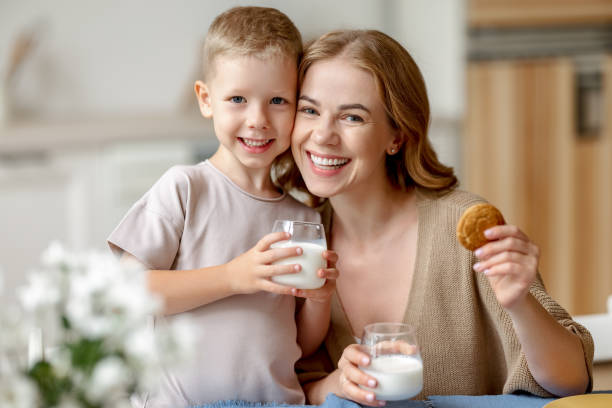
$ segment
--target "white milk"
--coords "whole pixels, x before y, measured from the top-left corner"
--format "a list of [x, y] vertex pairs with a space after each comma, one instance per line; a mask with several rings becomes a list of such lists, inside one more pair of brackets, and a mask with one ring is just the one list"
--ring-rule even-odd
[[387, 400], [391, 401], [402, 400], [414, 397], [421, 392], [423, 385], [423, 365], [420, 359], [411, 356], [397, 355], [390, 355], [380, 356], [372, 359], [369, 367], [360, 367], [360, 369], [369, 375], [377, 379], [378, 385], [375, 389], [361, 387], [375, 393], [378, 400]]
[[286, 258], [274, 263], [279, 265], [294, 264], [300, 264], [302, 268], [300, 272], [283, 275], [274, 276], [270, 279], [280, 284], [293, 287], [300, 289], [314, 289], [322, 287], [326, 279], [317, 277], [317, 271], [322, 268], [326, 268], [326, 263], [322, 256], [322, 252], [327, 248], [325, 246], [317, 243], [286, 241], [282, 241], [271, 245], [274, 248], [297, 247], [302, 248], [303, 252], [301, 256], [292, 257]]

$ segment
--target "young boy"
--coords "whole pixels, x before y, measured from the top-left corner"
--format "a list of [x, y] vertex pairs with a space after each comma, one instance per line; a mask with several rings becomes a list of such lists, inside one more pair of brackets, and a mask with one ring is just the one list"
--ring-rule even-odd
[[[289, 238], [285, 232], [269, 234], [275, 219], [291, 219], [320, 222], [320, 215], [275, 187], [269, 174], [275, 159], [289, 147], [296, 107], [297, 67], [302, 50], [301, 36], [289, 18], [274, 8], [238, 7], [220, 14], [211, 25], [204, 46], [204, 80], [194, 84], [202, 116], [212, 119], [220, 147], [210, 159], [197, 165], [173, 167], [134, 205], [108, 239], [111, 249], [124, 257], [134, 257], [149, 270], [150, 287], [165, 298], [167, 320], [179, 313], [189, 313], [194, 320], [199, 352], [186, 366], [165, 374], [160, 391], [144, 402], [147, 407], [181, 407], [231, 399], [303, 404], [304, 396], [294, 371], [294, 364], [300, 356], [313, 352], [323, 340], [329, 323], [330, 300], [337, 275], [336, 268], [321, 269], [318, 276], [328, 278], [326, 285], [318, 290], [305, 291], [282, 286], [271, 281], [271, 276], [299, 271], [298, 265], [271, 265], [277, 260], [302, 253], [300, 248], [269, 248], [272, 243]], [[307, 298], [296, 316], [295, 297], [285, 295], [297, 295]], [[327, 250], [323, 257], [332, 263], [337, 259], [333, 252]]]

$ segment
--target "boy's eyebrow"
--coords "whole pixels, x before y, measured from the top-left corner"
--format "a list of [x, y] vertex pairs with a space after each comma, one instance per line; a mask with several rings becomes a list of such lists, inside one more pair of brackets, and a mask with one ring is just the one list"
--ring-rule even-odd
[[[368, 113], [371, 113], [369, 109], [363, 105], [358, 103], [353, 103], [355, 104], [344, 104], [339, 106], [338, 109], [341, 110], [359, 109], [363, 110]], [[314, 99], [309, 97], [306, 95], [300, 95], [299, 100], [304, 100], [313, 104], [316, 106], [319, 106], [319, 102]]]

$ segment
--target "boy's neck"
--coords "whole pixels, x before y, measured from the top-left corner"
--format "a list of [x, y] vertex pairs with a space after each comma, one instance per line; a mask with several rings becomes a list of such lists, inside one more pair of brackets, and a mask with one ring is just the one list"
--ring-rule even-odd
[[227, 153], [221, 146], [209, 160], [213, 165], [239, 187], [248, 193], [258, 197], [267, 198], [274, 198], [278, 197], [282, 194], [273, 183], [270, 176], [270, 165], [265, 168], [249, 168], [243, 165], [232, 155]]

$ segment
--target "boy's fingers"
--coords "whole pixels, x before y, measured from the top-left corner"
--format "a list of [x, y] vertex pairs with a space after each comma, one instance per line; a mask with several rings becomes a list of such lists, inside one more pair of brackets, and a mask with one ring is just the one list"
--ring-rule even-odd
[[268, 280], [262, 282], [261, 286], [261, 290], [262, 290], [273, 293], [283, 295], [292, 295], [292, 289], [291, 287], [278, 284]]
[[301, 255], [303, 252], [302, 248], [298, 246], [293, 247], [281, 248], [272, 248], [268, 250], [263, 253], [263, 264], [270, 264], [278, 261], [283, 259], [297, 256]]
[[280, 231], [282, 232], [275, 232], [268, 234], [261, 238], [255, 246], [256, 249], [260, 251], [264, 251], [268, 249], [273, 243], [280, 241], [286, 240], [290, 238], [290, 234], [287, 232]]
[[301, 269], [301, 265], [297, 264], [288, 264], [286, 265], [275, 265], [265, 266], [265, 272], [261, 275], [266, 277], [290, 274], [299, 272]]

